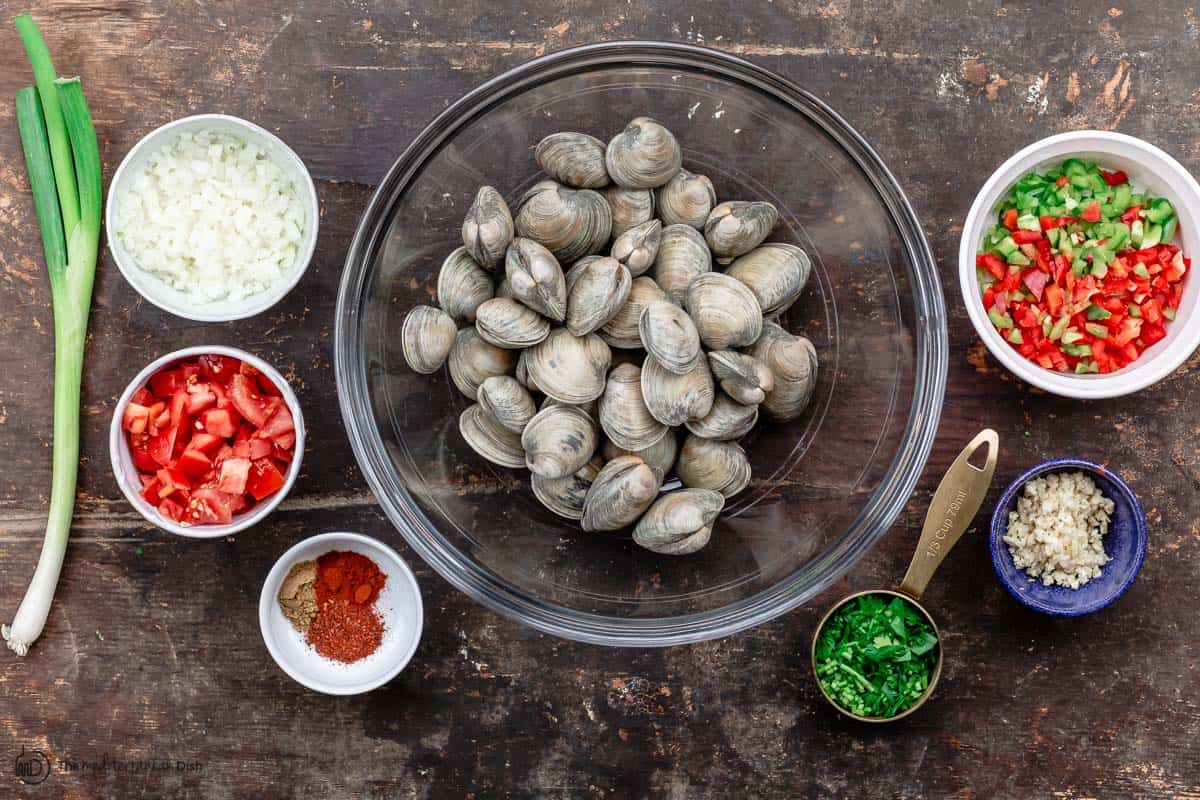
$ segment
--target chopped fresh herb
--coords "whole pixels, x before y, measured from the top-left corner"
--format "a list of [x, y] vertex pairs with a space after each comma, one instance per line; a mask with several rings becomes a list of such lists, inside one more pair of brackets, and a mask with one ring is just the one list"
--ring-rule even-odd
[[858, 716], [873, 718], [891, 718], [911, 708], [925, 692], [938, 659], [938, 641], [931, 625], [915, 606], [901, 597], [881, 594], [869, 594], [853, 599], [835, 612], [820, 631], [816, 647], [816, 673], [822, 687], [838, 706]]

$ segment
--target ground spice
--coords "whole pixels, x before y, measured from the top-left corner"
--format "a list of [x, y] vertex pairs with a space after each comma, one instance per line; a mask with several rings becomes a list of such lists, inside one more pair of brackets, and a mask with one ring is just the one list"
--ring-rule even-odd
[[368, 656], [378, 648], [382, 640], [383, 626], [382, 620], [373, 607], [334, 597], [323, 604], [308, 630], [305, 638], [321, 656], [345, 663], [352, 663]]
[[296, 630], [302, 633], [306, 632], [318, 611], [316, 587], [318, 568], [317, 562], [312, 560], [295, 563], [290, 569], [283, 581], [277, 597], [282, 612]]
[[355, 662], [373, 653], [382, 642], [383, 621], [373, 606], [386, 580], [386, 576], [371, 559], [358, 553], [347, 551], [333, 551], [320, 556], [316, 561], [314, 588], [316, 613], [306, 631], [306, 641], [322, 656], [345, 663]]
[[371, 559], [359, 553], [347, 551], [332, 551], [317, 558], [317, 574], [316, 597], [318, 608], [324, 607], [328, 600], [335, 598], [357, 604], [373, 604], [386, 580], [386, 576]]

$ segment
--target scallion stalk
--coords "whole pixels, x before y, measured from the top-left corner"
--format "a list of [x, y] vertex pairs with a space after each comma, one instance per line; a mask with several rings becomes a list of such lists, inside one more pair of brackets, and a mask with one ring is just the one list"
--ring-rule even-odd
[[15, 22], [33, 66], [38, 90], [28, 87], [17, 92], [17, 117], [48, 268], [54, 315], [55, 338], [53, 468], [49, 514], [44, 542], [35, 572], [11, 626], [5, 625], [0, 630], [11, 649], [23, 656], [44, 629], [65, 554], [74, 505], [79, 455], [80, 389], [84, 348], [99, 244], [102, 199], [100, 159], [94, 126], [78, 79], [56, 80], [49, 54], [31, 17], [21, 14]]

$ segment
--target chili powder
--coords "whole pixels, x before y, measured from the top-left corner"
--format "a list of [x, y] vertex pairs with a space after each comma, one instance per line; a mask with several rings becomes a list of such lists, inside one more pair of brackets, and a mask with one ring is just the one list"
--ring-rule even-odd
[[373, 653], [382, 642], [383, 622], [373, 606], [386, 580], [386, 576], [371, 559], [358, 553], [347, 551], [332, 551], [317, 558], [316, 593], [317, 614], [306, 631], [306, 639], [321, 656], [345, 663], [355, 662]]

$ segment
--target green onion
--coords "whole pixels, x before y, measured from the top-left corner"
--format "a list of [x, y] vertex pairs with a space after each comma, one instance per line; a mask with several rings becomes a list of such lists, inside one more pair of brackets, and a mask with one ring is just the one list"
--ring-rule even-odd
[[43, 632], [65, 555], [74, 505], [79, 454], [80, 388], [84, 347], [99, 245], [102, 198], [100, 157], [93, 123], [78, 79], [56, 80], [51, 58], [32, 18], [25, 13], [14, 20], [33, 67], [37, 88], [27, 87], [17, 92], [16, 111], [48, 270], [54, 315], [55, 342], [53, 468], [49, 512], [45, 539], [35, 572], [11, 626], [5, 625], [0, 630], [11, 649], [22, 656]]

